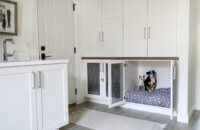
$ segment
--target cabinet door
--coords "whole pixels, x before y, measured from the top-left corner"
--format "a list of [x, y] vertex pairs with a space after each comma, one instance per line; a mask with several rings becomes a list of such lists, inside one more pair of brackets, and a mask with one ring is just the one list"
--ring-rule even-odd
[[45, 65], [43, 66], [39, 66], [35, 69], [38, 73], [38, 78], [39, 76], [38, 83], [37, 100], [38, 106], [38, 125], [39, 130], [55, 130], [67, 124], [68, 124], [69, 119], [68, 118], [68, 93], [67, 78], [68, 80], [67, 73], [67, 65]]
[[175, 0], [149, 0], [148, 5], [148, 27], [149, 25], [148, 32], [149, 37], [148, 44], [148, 55], [153, 57], [156, 56], [164, 56], [162, 57], [169, 56], [176, 56], [176, 13], [177, 1]]
[[3, 130], [37, 130], [36, 115], [36, 99], [35, 94], [36, 90], [34, 88], [33, 77], [33, 73], [32, 75], [33, 68], [31, 67], [22, 67], [18, 68], [13, 68], [5, 69], [1, 68], [0, 71], [0, 84], [1, 82], [0, 89], [0, 119], [0, 129]]
[[122, 0], [102, 0], [102, 13], [103, 31], [103, 56], [111, 56], [109, 57], [123, 56], [123, 52], [122, 27], [122, 11], [123, 13], [122, 6]]
[[81, 56], [102, 56], [102, 40], [101, 35], [102, 30], [101, 17], [101, 0], [82, 0], [84, 1], [80, 1], [80, 18], [79, 16], [80, 22], [80, 41]]
[[171, 105], [170, 107], [171, 111], [170, 119], [172, 120], [173, 118], [174, 112], [173, 114], [174, 106], [174, 80], [176, 80], [176, 65], [175, 61], [171, 61], [171, 69], [170, 67], [171, 73], [171, 87], [170, 92], [171, 96], [170, 94], [171, 99], [170, 104], [171, 102], [170, 106]]
[[124, 55], [128, 57], [138, 56], [137, 57], [147, 56], [147, 0], [124, 0]]
[[92, 95], [96, 95], [100, 96], [100, 63], [87, 63], [87, 80], [88, 78], [87, 84], [88, 88], [87, 90], [87, 94]]
[[110, 108], [121, 105], [124, 103], [125, 86], [125, 75], [124, 66], [124, 62], [113, 62], [113, 61], [108, 64], [108, 83], [109, 89], [108, 87], [109, 96], [108, 94], [109, 99], [108, 97], [108, 102], [109, 108]]

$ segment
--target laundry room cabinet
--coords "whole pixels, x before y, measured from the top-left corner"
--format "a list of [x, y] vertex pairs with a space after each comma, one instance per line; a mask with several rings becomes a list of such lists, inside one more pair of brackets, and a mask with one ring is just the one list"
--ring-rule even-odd
[[87, 62], [86, 64], [87, 68], [86, 66], [87, 71], [85, 76], [87, 77], [86, 79], [87, 81], [85, 85], [86, 91], [86, 97], [100, 99], [107, 100], [110, 108], [113, 107], [117, 106], [124, 103], [124, 99], [125, 87], [125, 72], [124, 61], [108, 61], [106, 62], [99, 63], [97, 62]]
[[79, 31], [80, 37], [79, 41], [80, 45], [80, 52], [81, 56], [109, 56], [114, 57], [123, 56], [123, 27], [122, 29], [123, 23], [123, 14], [122, 16], [123, 1], [121, 0], [85, 0], [83, 1], [79, 1], [80, 5], [76, 6], [80, 8], [79, 16], [80, 20], [80, 29]]
[[80, 45], [80, 55], [84, 57], [125, 57], [175, 57], [177, 54], [176, 50], [177, 46], [177, 0], [80, 0], [79, 4], [77, 4], [77, 8], [79, 8], [78, 18], [79, 26], [79, 37], [78, 42]]
[[[158, 113], [163, 114], [170, 115], [171, 119], [173, 118], [174, 98], [174, 84], [176, 77], [176, 60], [149, 60], [151, 61], [145, 60], [139, 60], [99, 60], [91, 61], [93, 60], [84, 61], [87, 67], [85, 67], [87, 72], [84, 76], [86, 85], [82, 86], [86, 88], [85, 98], [90, 102], [100, 103], [108, 105], [109, 108], [125, 105], [128, 108], [132, 108], [134, 109], [147, 111], [151, 112], [158, 111]], [[146, 92], [143, 87], [142, 90], [138, 90], [138, 77], [144, 75], [147, 77], [146, 71], [147, 72], [152, 70], [154, 70], [156, 74], [156, 89], [152, 92]]]
[[[0, 90], [0, 105], [1, 103], [0, 112], [0, 129], [4, 130], [56, 130], [65, 125], [69, 124], [68, 109], [68, 91], [67, 61], [57, 62], [51, 61], [37, 61], [39, 62], [8, 63], [0, 64]], [[9, 64], [9, 67], [1, 67], [5, 64]], [[50, 62], [55, 62], [51, 64]]]
[[141, 56], [158, 57], [171, 57], [176, 56], [176, 51], [177, 21], [177, 1], [175, 0], [124, 0], [124, 56], [129, 57], [136, 56], [143, 57]]

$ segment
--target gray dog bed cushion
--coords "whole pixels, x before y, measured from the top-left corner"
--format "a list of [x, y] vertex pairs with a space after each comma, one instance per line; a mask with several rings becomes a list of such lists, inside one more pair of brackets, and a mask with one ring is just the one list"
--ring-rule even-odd
[[132, 88], [126, 92], [125, 97], [125, 101], [128, 102], [136, 103], [140, 104], [144, 104], [148, 105], [157, 106], [161, 107], [170, 108], [170, 99], [171, 95], [170, 92], [170, 88], [162, 88], [156, 89], [156, 90], [152, 92], [148, 92], [143, 89], [145, 88], [141, 88], [140, 92], [137, 88]]

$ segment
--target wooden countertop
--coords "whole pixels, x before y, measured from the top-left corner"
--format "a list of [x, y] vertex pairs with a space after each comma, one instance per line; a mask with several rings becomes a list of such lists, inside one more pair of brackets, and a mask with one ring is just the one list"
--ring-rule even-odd
[[179, 60], [179, 57], [82, 57], [82, 60]]

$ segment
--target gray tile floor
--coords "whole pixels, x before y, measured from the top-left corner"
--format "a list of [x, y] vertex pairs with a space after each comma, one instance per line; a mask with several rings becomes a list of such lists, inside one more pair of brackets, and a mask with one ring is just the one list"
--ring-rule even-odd
[[[130, 117], [132, 118], [145, 120], [167, 124], [167, 126], [166, 130], [200, 130], [200, 113], [199, 111], [195, 111], [193, 117], [190, 122], [189, 124], [179, 123], [175, 120], [177, 119], [170, 120], [169, 116], [162, 115], [151, 113], [139, 111], [123, 108], [118, 107], [110, 109], [109, 110], [108, 106], [99, 104], [91, 103], [83, 103], [85, 104], [78, 105], [71, 107], [69, 111], [72, 112], [82, 108], [86, 108], [100, 111], [115, 114]], [[61, 130], [91, 130], [91, 129], [80, 126], [74, 124], [70, 124], [62, 128], [59, 129]]]

